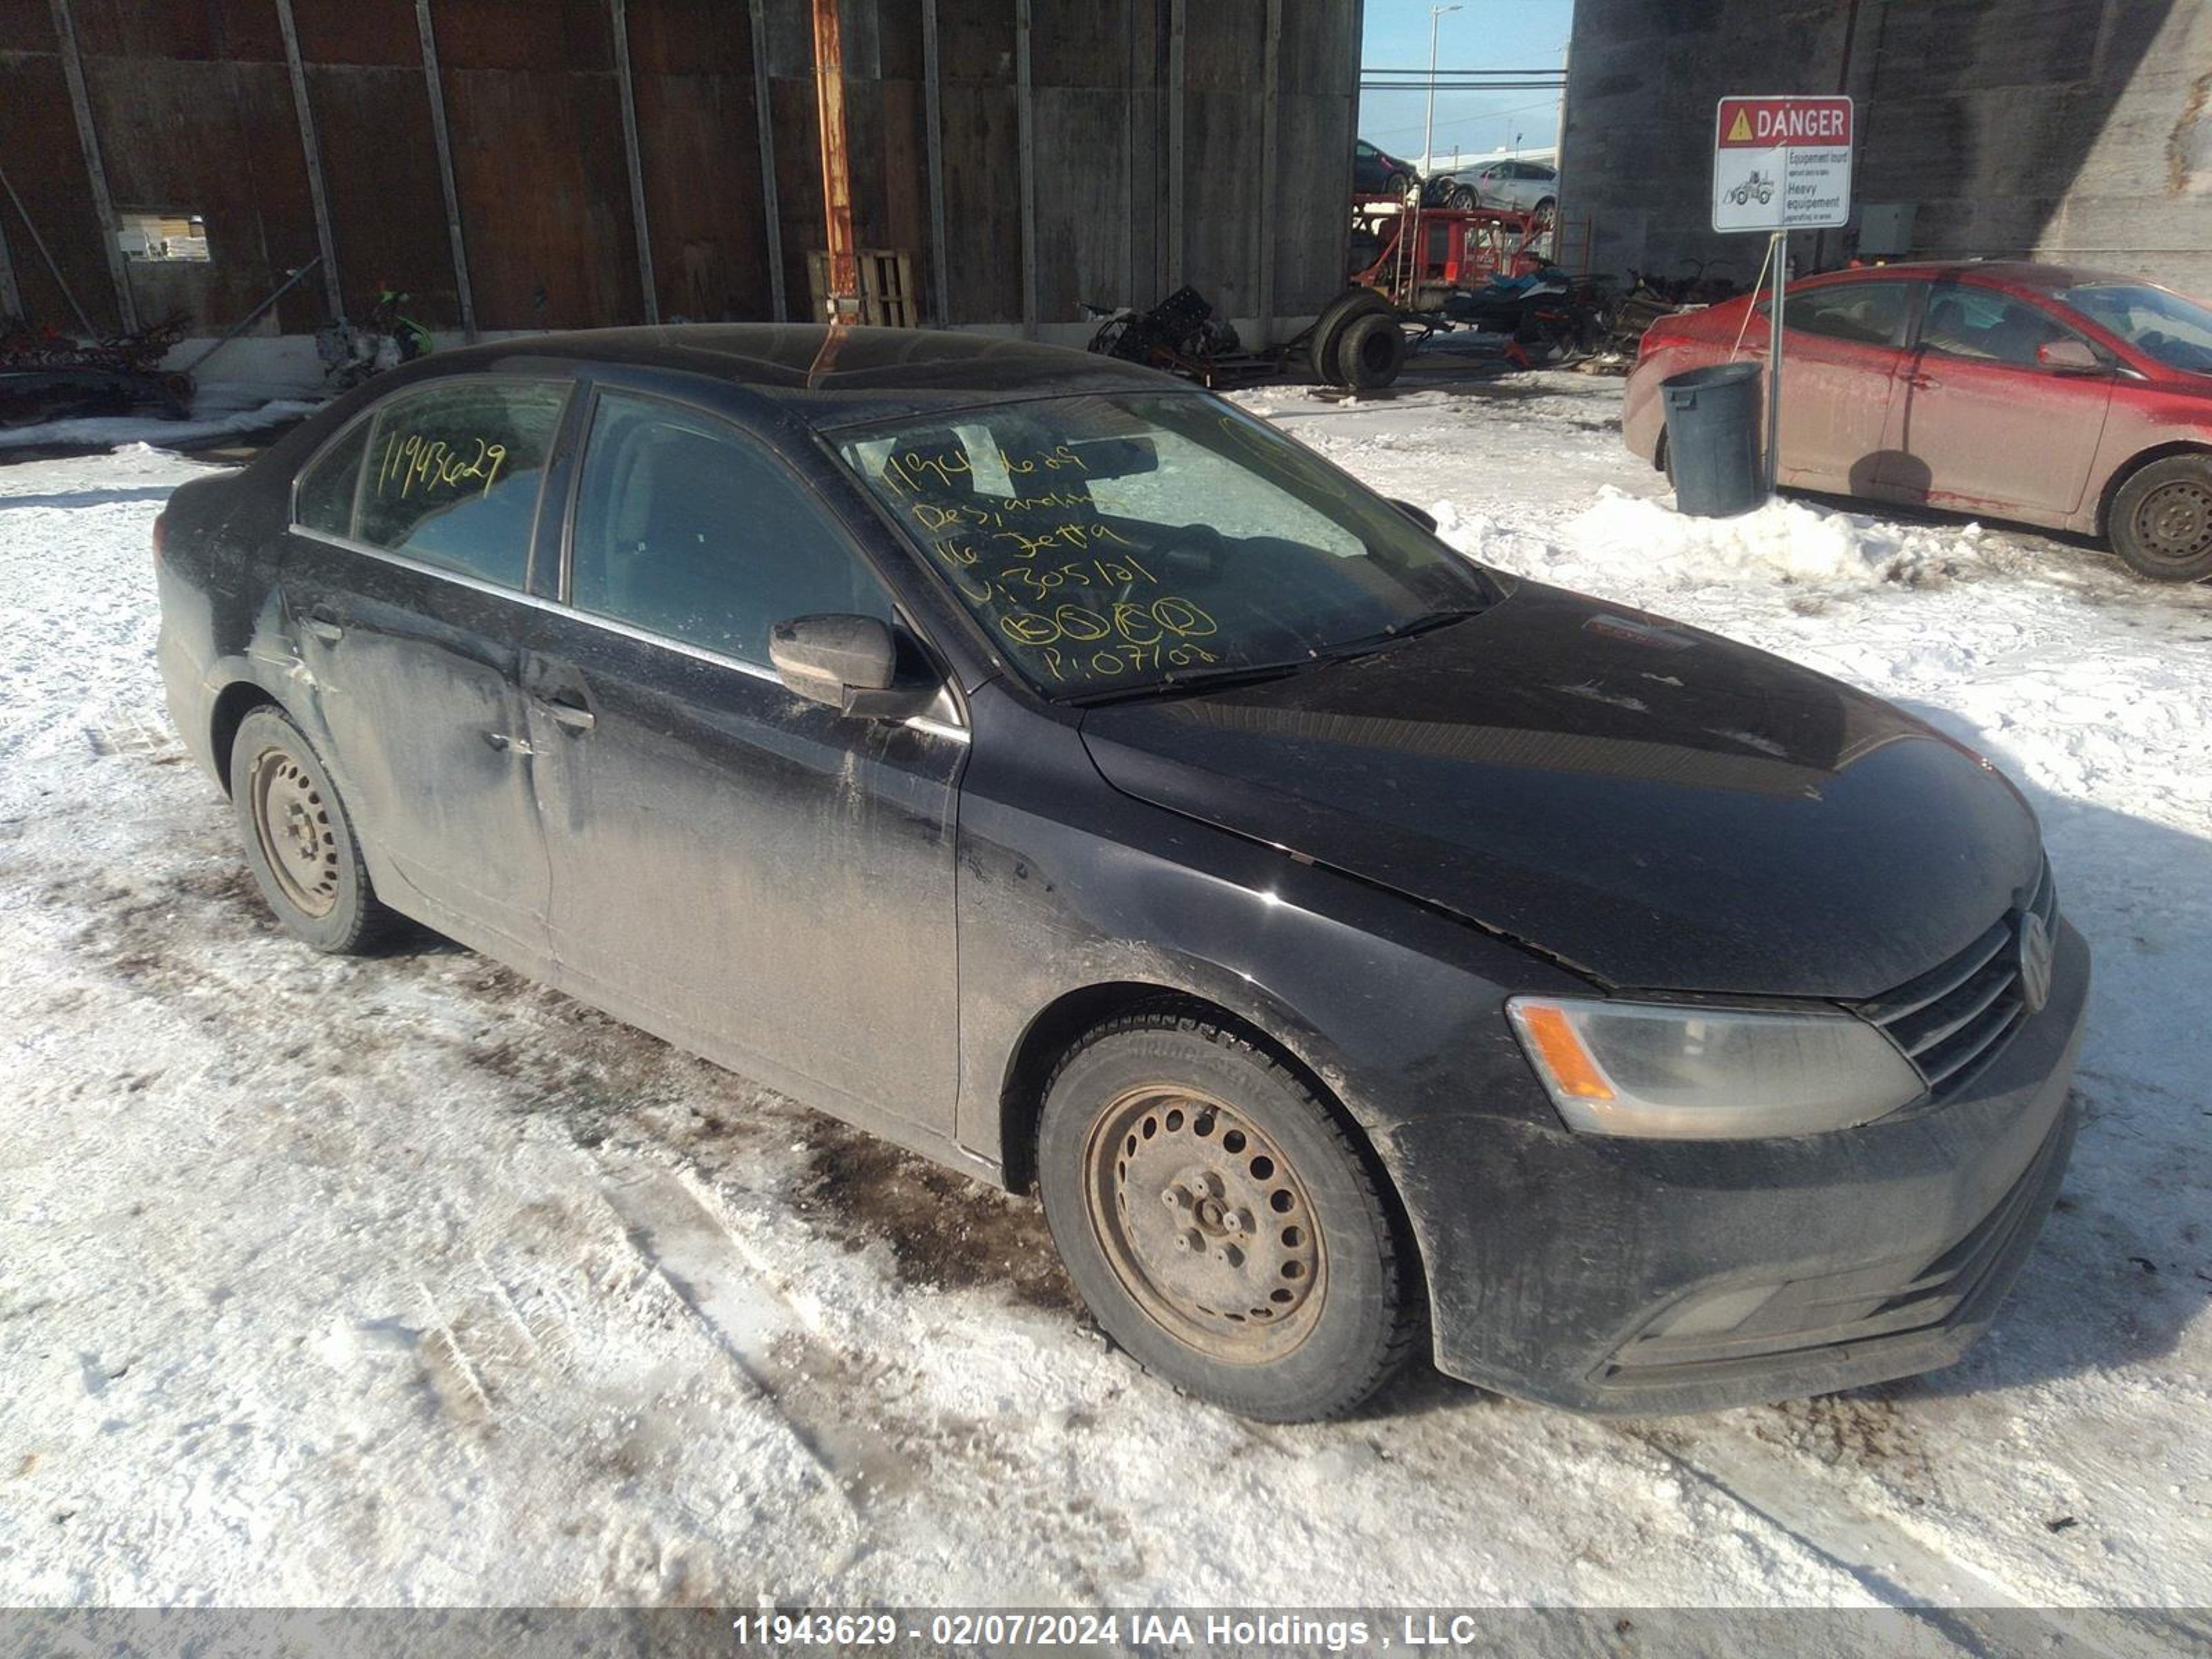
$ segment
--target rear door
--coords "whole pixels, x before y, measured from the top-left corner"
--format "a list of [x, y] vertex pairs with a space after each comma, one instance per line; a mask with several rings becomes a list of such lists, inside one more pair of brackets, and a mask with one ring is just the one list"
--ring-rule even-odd
[[283, 599], [319, 736], [359, 828], [374, 879], [394, 902], [463, 939], [528, 964], [544, 953], [548, 866], [536, 813], [519, 675], [532, 548], [545, 470], [571, 388], [567, 380], [466, 375], [410, 388], [376, 405], [302, 471], [280, 569]]
[[2040, 346], [2063, 339], [2078, 339], [2103, 357], [2101, 350], [2051, 313], [2021, 297], [1977, 284], [1952, 281], [1930, 284], [1916, 347], [1900, 378], [1883, 482], [1885, 495], [1970, 511], [1992, 511], [2045, 520], [2069, 516], [2080, 506], [2104, 428], [2113, 384], [2112, 373], [2071, 373], [2042, 367], [2036, 356]]
[[523, 672], [540, 805], [551, 860], [553, 939], [560, 981], [610, 1010], [738, 1069], [856, 1117], [884, 1113], [949, 1135], [957, 1079], [956, 787], [968, 743], [948, 702], [945, 722], [900, 723], [848, 718], [786, 691], [768, 659], [773, 623], [823, 611], [896, 617], [893, 599], [835, 513], [760, 438], [714, 413], [645, 392], [604, 386], [596, 397], [576, 479], [562, 604], [534, 617]]
[[[1787, 485], [1853, 494], [1872, 494], [1905, 337], [1910, 285], [1901, 281], [1850, 281], [1803, 289], [1785, 294], [1780, 481]], [[1746, 347], [1762, 345], [1756, 336], [1771, 313], [1763, 303], [1753, 320]]]

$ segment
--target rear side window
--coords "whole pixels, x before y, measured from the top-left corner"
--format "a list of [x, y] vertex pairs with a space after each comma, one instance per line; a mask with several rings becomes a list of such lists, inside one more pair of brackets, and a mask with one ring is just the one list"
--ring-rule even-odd
[[1793, 331], [1869, 345], [1890, 346], [1899, 344], [1906, 308], [1907, 286], [1901, 283], [1844, 283], [1787, 295], [1784, 301], [1785, 325]]
[[307, 528], [351, 538], [360, 472], [367, 448], [370, 423], [367, 419], [356, 421], [349, 432], [316, 459], [298, 481], [295, 499], [295, 521]]
[[860, 614], [892, 621], [893, 604], [874, 574], [799, 483], [748, 436], [712, 417], [653, 399], [608, 392], [597, 402], [580, 482], [572, 542], [569, 602], [578, 609], [752, 664], [769, 666], [769, 635], [775, 623], [814, 613]]
[[524, 586], [543, 473], [568, 392], [564, 384], [471, 379], [404, 394], [378, 410], [369, 429], [352, 536], [364, 544], [517, 589]]

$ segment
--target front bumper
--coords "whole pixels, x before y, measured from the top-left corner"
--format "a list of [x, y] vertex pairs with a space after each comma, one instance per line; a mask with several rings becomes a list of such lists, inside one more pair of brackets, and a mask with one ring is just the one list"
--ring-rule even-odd
[[2088, 949], [2076, 930], [2060, 924], [2051, 999], [1965, 1086], [1941, 1102], [1849, 1131], [1763, 1141], [1657, 1142], [1576, 1134], [1558, 1125], [1467, 1115], [1423, 1118], [1395, 1131], [1390, 1152], [1429, 1276], [1437, 1366], [1450, 1375], [1510, 1395], [1586, 1412], [1620, 1414], [1695, 1412], [1821, 1393], [1932, 1370], [1956, 1361], [1987, 1328], [2026, 1258], [2061, 1182], [2076, 1126], [2069, 1093], [2089, 980]]

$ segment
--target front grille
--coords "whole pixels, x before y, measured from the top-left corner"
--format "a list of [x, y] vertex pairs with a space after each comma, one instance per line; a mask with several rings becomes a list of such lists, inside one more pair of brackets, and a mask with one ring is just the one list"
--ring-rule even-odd
[[1624, 1384], [1715, 1378], [1764, 1362], [1941, 1328], [1983, 1312], [1979, 1296], [2002, 1265], [2023, 1253], [2055, 1188], [2055, 1164], [2069, 1140], [2063, 1119], [2052, 1130], [2027, 1167], [1986, 1217], [1935, 1258], [1906, 1257], [1841, 1273], [1780, 1283], [1726, 1329], [1680, 1334], [1695, 1322], [1696, 1304], [1676, 1307], [1617, 1352], [1600, 1373], [1600, 1381]]
[[2021, 927], [2031, 911], [2048, 928], [2056, 927], [2056, 886], [2046, 859], [2035, 891], [2026, 905], [2009, 914], [1952, 960], [1882, 998], [1857, 1006], [1856, 1012], [1881, 1026], [1911, 1060], [1934, 1096], [1964, 1086], [2015, 1030], [2028, 1012], [2021, 988]]

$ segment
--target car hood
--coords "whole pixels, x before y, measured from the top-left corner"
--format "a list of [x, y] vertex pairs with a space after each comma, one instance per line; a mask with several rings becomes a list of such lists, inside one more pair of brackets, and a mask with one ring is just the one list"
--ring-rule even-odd
[[2033, 890], [2040, 872], [2040, 836], [2026, 803], [1986, 762], [1897, 708], [1804, 668], [1698, 630], [1538, 584], [1523, 584], [1486, 611], [1376, 653], [1243, 688], [1096, 708], [1085, 714], [1082, 738], [1107, 781], [1127, 794], [1269, 843], [1448, 910], [1615, 986], [1695, 992], [1857, 999], [1887, 992], [1960, 951]]

